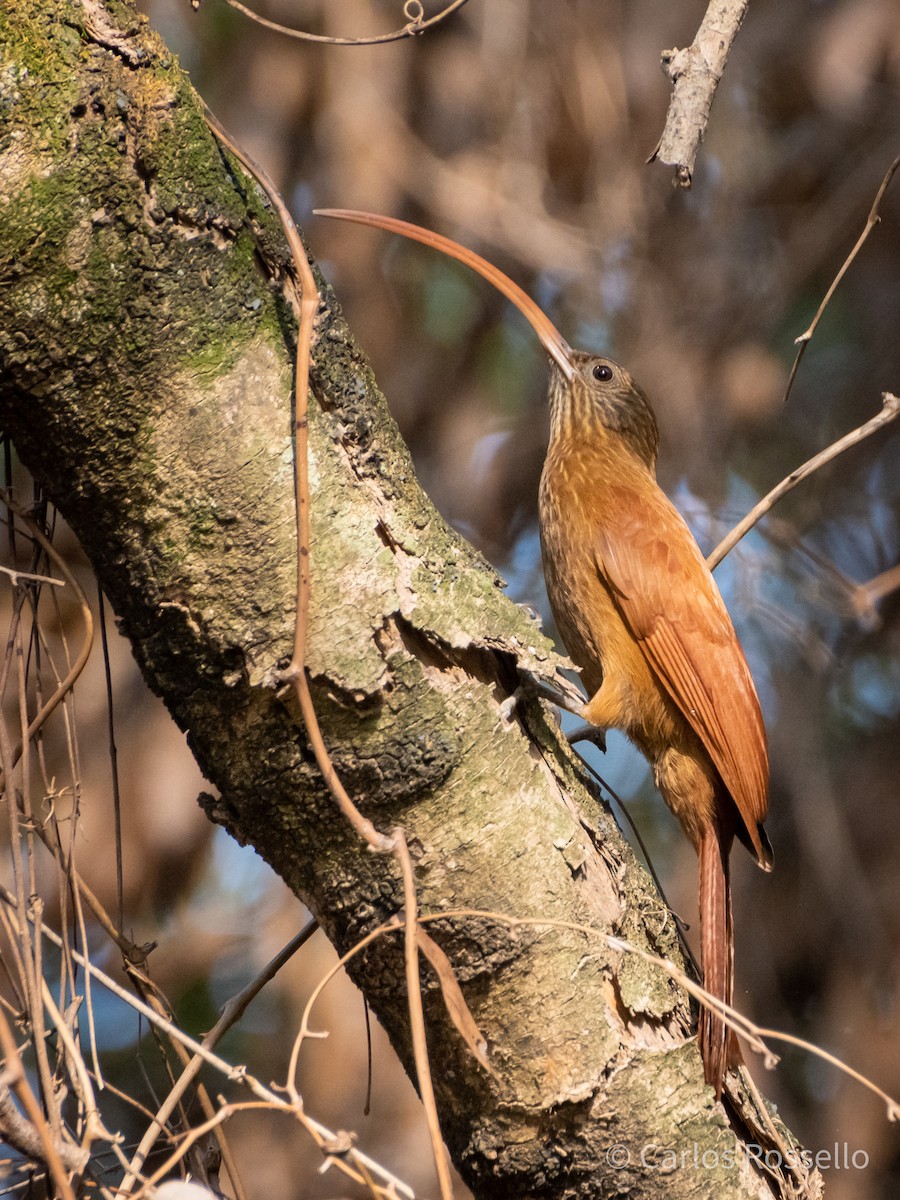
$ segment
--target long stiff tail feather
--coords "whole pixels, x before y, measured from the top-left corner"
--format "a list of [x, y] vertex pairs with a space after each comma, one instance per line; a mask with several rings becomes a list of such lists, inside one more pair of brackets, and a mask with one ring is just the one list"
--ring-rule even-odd
[[[701, 923], [703, 980], [705, 989], [715, 997], [731, 1006], [733, 997], [733, 964], [734, 946], [729, 868], [729, 858], [732, 836], [711, 825], [703, 834], [699, 849], [699, 902]], [[718, 1099], [721, 1095], [726, 1069], [742, 1061], [736, 1038], [719, 1016], [703, 1005], [699, 1019], [699, 1042], [706, 1082], [714, 1088]]]

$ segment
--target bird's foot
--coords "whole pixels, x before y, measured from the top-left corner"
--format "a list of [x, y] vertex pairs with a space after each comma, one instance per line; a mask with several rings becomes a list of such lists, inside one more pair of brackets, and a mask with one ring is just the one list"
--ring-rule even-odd
[[[503, 721], [507, 723], [511, 722], [520, 703], [538, 694], [534, 688], [520, 686], [500, 704], [500, 713]], [[560, 721], [558, 708], [554, 707], [550, 711], [558, 727]], [[549, 698], [543, 694], [544, 699]]]
[[565, 679], [561, 679], [558, 687], [523, 671], [520, 684], [513, 694], [505, 699], [501, 704], [501, 714], [506, 721], [511, 720], [519, 701], [528, 698], [537, 697], [547, 701], [556, 707], [583, 718], [585, 701], [576, 688]]
[[517, 607], [524, 612], [527, 617], [534, 622], [539, 629], [543, 629], [543, 619], [539, 610], [533, 605], [527, 602], [517, 603]]

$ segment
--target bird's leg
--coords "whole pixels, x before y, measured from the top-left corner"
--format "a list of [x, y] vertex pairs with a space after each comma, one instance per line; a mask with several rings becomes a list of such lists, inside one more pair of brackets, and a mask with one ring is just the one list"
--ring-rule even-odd
[[529, 671], [520, 669], [520, 684], [513, 693], [501, 703], [501, 714], [506, 721], [510, 720], [520, 700], [536, 697], [546, 700], [556, 707], [580, 717], [585, 717], [585, 701], [575, 688], [566, 681], [566, 686], [557, 687], [544, 680], [537, 677]]
[[[582, 718], [586, 716], [586, 706], [582, 697], [573, 690], [564, 690], [536, 677], [529, 672], [521, 672], [522, 681], [516, 691], [501, 704], [501, 713], [505, 720], [510, 720], [518, 702], [525, 697], [538, 697], [547, 701], [556, 707]], [[585, 740], [592, 740], [602, 751], [606, 751], [605, 730], [589, 722], [583, 722], [570, 733], [566, 735], [570, 744]]]

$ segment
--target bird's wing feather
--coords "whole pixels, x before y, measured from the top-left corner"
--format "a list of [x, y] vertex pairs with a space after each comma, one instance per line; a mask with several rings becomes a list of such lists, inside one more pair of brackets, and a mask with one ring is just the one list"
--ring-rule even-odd
[[603, 520], [597, 524], [597, 567], [653, 671], [703, 743], [735, 802], [754, 844], [758, 843], [757, 825], [765, 820], [767, 809], [768, 761], [765, 732], [755, 687], [727, 610], [694, 538], [678, 512], [661, 491], [651, 498], [622, 483], [605, 494]]

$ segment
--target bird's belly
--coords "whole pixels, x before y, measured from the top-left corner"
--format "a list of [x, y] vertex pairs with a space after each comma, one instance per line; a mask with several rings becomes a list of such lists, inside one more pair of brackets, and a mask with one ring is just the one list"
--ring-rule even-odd
[[624, 731], [643, 747], [671, 741], [677, 737], [677, 727], [682, 723], [602, 581], [593, 563], [568, 561], [564, 579], [554, 569], [552, 557], [546, 556], [545, 571], [550, 602], [561, 639], [574, 663], [581, 668], [582, 679], [590, 697], [594, 697], [602, 689], [603, 725]]
[[637, 648], [605, 588], [594, 571], [592, 580], [588, 571], [567, 570], [564, 580], [557, 577], [551, 562], [547, 562], [545, 571], [549, 600], [560, 637], [571, 659], [581, 670], [584, 685], [590, 694], [597, 692], [606, 676], [629, 674], [634, 665], [631, 660]]

